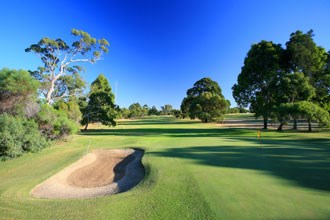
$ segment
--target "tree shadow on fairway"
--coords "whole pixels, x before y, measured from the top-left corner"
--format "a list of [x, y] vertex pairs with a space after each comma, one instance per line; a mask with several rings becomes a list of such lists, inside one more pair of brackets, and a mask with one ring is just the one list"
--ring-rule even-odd
[[257, 140], [249, 138], [239, 138], [240, 141], [245, 141], [251, 146], [251, 141], [256, 147], [225, 146], [198, 146], [186, 148], [172, 148], [157, 152], [150, 152], [154, 155], [164, 157], [172, 157], [188, 159], [195, 163], [212, 166], [235, 168], [248, 169], [263, 171], [288, 180], [293, 181], [301, 186], [321, 190], [330, 191], [330, 148], [329, 139], [280, 140], [268, 140], [263, 143], [261, 148]]
[[249, 133], [254, 129], [229, 128], [227, 129], [218, 128], [214, 129], [215, 128], [207, 128], [203, 129], [197, 128], [136, 128], [120, 129], [114, 128], [112, 129], [93, 129], [85, 131], [82, 131], [81, 135], [92, 135], [98, 136], [102, 135], [125, 136], [156, 136], [179, 137], [218, 137], [242, 135]]
[[178, 121], [177, 119], [173, 118], [159, 118], [155, 119], [151, 118], [152, 119], [139, 119], [135, 120], [119, 121], [118, 124], [121, 125], [147, 125], [166, 124], [182, 124], [180, 125], [187, 124], [194, 124], [201, 123], [200, 121], [186, 120], [182, 120]]

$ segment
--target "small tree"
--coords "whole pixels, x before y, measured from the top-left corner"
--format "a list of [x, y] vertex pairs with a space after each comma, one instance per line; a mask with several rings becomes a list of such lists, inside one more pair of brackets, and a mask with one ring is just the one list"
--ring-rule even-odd
[[87, 107], [83, 111], [83, 117], [82, 124], [85, 125], [85, 130], [87, 130], [89, 123], [98, 122], [102, 123], [104, 125], [115, 126], [116, 124], [115, 120], [117, 112], [116, 110], [116, 106], [114, 103], [114, 95], [112, 91], [108, 81], [104, 75], [100, 74], [97, 78], [91, 85], [91, 89], [89, 93], [89, 99]]
[[130, 105], [128, 109], [129, 109], [130, 113], [129, 117], [132, 118], [138, 118], [142, 117], [143, 113], [143, 109], [141, 105], [138, 103], [134, 103]]
[[24, 51], [29, 52], [33, 52], [40, 57], [44, 65], [39, 67], [37, 71], [31, 72], [34, 77], [42, 83], [41, 93], [45, 97], [47, 104], [51, 104], [68, 95], [69, 90], [73, 90], [78, 89], [84, 84], [78, 73], [82, 71], [83, 67], [76, 64], [86, 62], [93, 64], [102, 58], [103, 53], [109, 52], [108, 51], [109, 42], [105, 39], [97, 39], [90, 36], [88, 33], [81, 30], [72, 29], [71, 34], [80, 39], [74, 42], [70, 46], [61, 39], [51, 39], [46, 37], [41, 39], [37, 44], [33, 44]]
[[151, 115], [159, 115], [159, 112], [155, 106], [151, 106], [153, 107], [149, 109], [148, 113], [149, 117]]
[[147, 104], [145, 104], [144, 106], [143, 104], [142, 111], [142, 117], [146, 116], [147, 114], [148, 116], [149, 108]]
[[168, 104], [167, 104], [163, 106], [161, 106], [162, 111], [161, 109], [163, 115], [167, 115], [171, 114], [173, 109], [172, 105]]
[[187, 90], [187, 97], [183, 99], [181, 106], [181, 111], [185, 114], [189, 114], [190, 119], [199, 118], [203, 122], [207, 123], [213, 121], [221, 121], [224, 115], [228, 108], [228, 103], [221, 93], [221, 90], [217, 82], [214, 81], [209, 78], [203, 78], [196, 82], [192, 88]]
[[306, 118], [308, 122], [308, 131], [312, 131], [312, 125], [311, 127], [312, 120], [316, 120], [321, 126], [329, 126], [330, 124], [330, 117], [329, 112], [328, 112], [316, 104], [315, 104], [311, 102], [303, 101], [296, 103], [298, 111], [301, 116]]

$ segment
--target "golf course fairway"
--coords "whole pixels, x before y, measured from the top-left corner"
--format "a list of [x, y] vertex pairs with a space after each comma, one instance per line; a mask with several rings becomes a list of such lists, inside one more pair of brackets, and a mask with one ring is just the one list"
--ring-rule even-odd
[[[67, 141], [56, 144], [35, 154], [30, 153], [16, 159], [0, 162], [0, 219], [204, 219], [330, 219], [330, 131], [326, 130], [313, 132], [273, 131], [261, 131], [261, 140], [258, 140], [257, 128], [227, 128], [214, 124], [204, 124], [197, 121], [179, 120], [172, 117], [153, 117], [137, 120], [122, 120], [117, 127], [93, 126], [87, 131], [74, 136]], [[145, 171], [145, 177], [138, 185], [126, 192], [103, 197], [83, 199], [43, 199], [31, 197], [30, 191], [36, 186], [93, 150], [100, 149], [123, 149], [136, 148], [145, 150], [142, 161]]]

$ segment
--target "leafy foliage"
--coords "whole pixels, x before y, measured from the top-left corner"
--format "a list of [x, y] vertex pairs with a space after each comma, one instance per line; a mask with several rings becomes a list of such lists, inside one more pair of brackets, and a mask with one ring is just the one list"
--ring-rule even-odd
[[39, 85], [38, 81], [34, 80], [27, 71], [21, 70], [13, 70], [4, 68], [0, 70], [0, 114], [5, 112], [13, 114], [21, 114], [19, 113], [25, 114], [30, 117], [34, 115], [37, 111], [32, 111], [28, 112], [28, 107], [32, 107], [32, 102], [35, 102], [36, 98], [36, 92]]
[[263, 116], [264, 120], [264, 128], [267, 128], [267, 121], [271, 114], [273, 106], [276, 105], [277, 100], [274, 91], [277, 91], [278, 81], [283, 73], [283, 62], [284, 51], [280, 44], [275, 44], [270, 41], [261, 41], [260, 43], [252, 45], [244, 61], [244, 65], [238, 77], [238, 82], [232, 88], [234, 97], [239, 106], [246, 107], [250, 104], [250, 109], [257, 114], [255, 116]]
[[104, 75], [100, 74], [97, 78], [91, 85], [91, 89], [88, 98], [89, 98], [87, 107], [83, 111], [83, 117], [82, 124], [87, 126], [84, 128], [87, 129], [89, 123], [99, 122], [105, 125], [116, 126], [115, 119], [117, 115], [117, 109], [114, 103], [114, 95], [112, 91], [108, 81]]
[[160, 113], [156, 107], [157, 106], [152, 106], [148, 111], [148, 115], [159, 115]]
[[78, 40], [73, 42], [71, 46], [69, 45], [61, 39], [51, 39], [46, 37], [41, 39], [37, 44], [33, 44], [24, 51], [28, 52], [32, 52], [38, 55], [41, 59], [43, 66], [38, 67], [38, 70], [30, 73], [42, 83], [41, 93], [45, 97], [47, 104], [51, 104], [80, 90], [86, 85], [78, 73], [83, 70], [82, 66], [76, 65], [77, 63], [86, 62], [93, 64], [102, 58], [103, 53], [109, 52], [108, 51], [109, 42], [105, 39], [97, 39], [90, 36], [88, 33], [81, 30], [72, 29], [71, 34], [78, 38]]
[[223, 96], [220, 88], [218, 84], [214, 81], [209, 78], [203, 78], [196, 82], [193, 87], [187, 90], [187, 97], [184, 98], [181, 105], [182, 117], [186, 117], [188, 114], [191, 119], [199, 118], [203, 122], [207, 123], [213, 121], [222, 121], [224, 115], [227, 110], [228, 103]]
[[5, 159], [10, 158], [17, 157], [21, 155], [25, 152], [34, 152], [39, 150], [47, 146], [48, 144], [45, 138], [39, 132], [37, 124], [32, 120], [25, 119], [19, 116], [12, 116], [5, 113], [0, 115], [0, 158]]
[[55, 108], [66, 113], [69, 119], [78, 123], [81, 121], [82, 117], [82, 113], [81, 113], [79, 104], [77, 99], [73, 98], [71, 98], [66, 102], [63, 100], [61, 100], [55, 104]]
[[287, 48], [286, 51], [289, 63], [290, 71], [297, 72], [302, 72], [305, 76], [309, 77], [310, 83], [314, 87], [317, 95], [313, 97], [313, 101], [326, 108], [328, 102], [330, 99], [330, 81], [329, 62], [330, 58], [325, 49], [319, 46], [317, 46], [313, 39], [314, 35], [312, 29], [306, 33], [300, 32], [302, 31], [297, 31], [291, 34], [290, 39], [286, 44]]
[[144, 116], [144, 111], [142, 107], [139, 103], [134, 103], [130, 105], [128, 109], [130, 113], [129, 114], [129, 118], [140, 118]]
[[45, 104], [41, 106], [41, 109], [36, 118], [37, 121], [39, 126], [39, 129], [46, 138], [52, 140], [57, 139], [64, 138], [71, 134], [73, 134], [79, 131], [79, 128], [76, 122], [69, 120], [65, 112], [55, 109], [52, 107]]
[[166, 115], [171, 115], [172, 113], [173, 108], [172, 105], [168, 104], [167, 104], [163, 106], [161, 106], [162, 111], [161, 109], [161, 114]]

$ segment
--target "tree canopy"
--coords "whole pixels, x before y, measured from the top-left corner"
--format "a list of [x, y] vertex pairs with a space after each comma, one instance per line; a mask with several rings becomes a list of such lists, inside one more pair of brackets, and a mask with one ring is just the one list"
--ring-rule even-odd
[[221, 121], [225, 112], [226, 112], [228, 104], [221, 92], [221, 89], [217, 82], [214, 81], [209, 78], [202, 78], [195, 83], [193, 87], [187, 90], [187, 97], [184, 98], [181, 105], [181, 110], [184, 117], [188, 115], [191, 119], [197, 118], [206, 123], [213, 121]]
[[117, 114], [116, 110], [116, 106], [114, 103], [114, 95], [108, 81], [104, 75], [100, 74], [95, 81], [91, 84], [91, 89], [88, 95], [88, 103], [86, 107], [82, 110], [83, 116], [82, 124], [85, 125], [85, 131], [87, 128], [89, 123], [99, 122], [105, 125], [114, 126], [116, 125], [115, 119]]
[[43, 84], [40, 90], [45, 99], [48, 104], [51, 104], [72, 93], [84, 86], [84, 82], [79, 74], [84, 68], [77, 63], [87, 62], [93, 64], [102, 58], [103, 53], [109, 52], [108, 51], [109, 42], [105, 39], [97, 39], [90, 36], [88, 33], [81, 30], [72, 29], [71, 34], [79, 39], [73, 42], [70, 46], [60, 38], [56, 39], [51, 39], [46, 37], [41, 39], [37, 44], [33, 44], [24, 51], [28, 52], [32, 52], [39, 56], [44, 66], [37, 67], [39, 69], [30, 73]]
[[31, 77], [27, 71], [22, 70], [18, 70], [8, 69], [5, 68], [0, 70], [0, 114], [5, 112], [13, 114], [21, 113], [23, 111], [26, 116], [30, 117], [34, 115], [37, 110], [33, 110], [33, 103], [35, 103], [36, 97], [36, 92], [39, 86], [39, 82]]
[[267, 121], [271, 113], [273, 106], [276, 102], [275, 91], [278, 85], [277, 83], [282, 74], [283, 56], [284, 52], [280, 44], [275, 44], [270, 41], [260, 41], [262, 42], [252, 45], [244, 61], [244, 65], [242, 68], [241, 72], [238, 76], [238, 82], [233, 87], [233, 96], [240, 107], [247, 107], [250, 103], [250, 107], [256, 114], [256, 116], [262, 116], [264, 119], [264, 128], [267, 129]]
[[[280, 122], [279, 130], [281, 130], [283, 125], [290, 119], [294, 119], [294, 129], [297, 129], [297, 118], [302, 117], [309, 118], [309, 128], [311, 125], [311, 120], [316, 120], [321, 122], [320, 118], [325, 113], [316, 109], [318, 105], [328, 110], [330, 95], [329, 54], [327, 54], [324, 48], [316, 45], [313, 39], [313, 30], [303, 34], [301, 31], [293, 32], [284, 50], [280, 44], [274, 44], [273, 42], [263, 41], [257, 44], [252, 45], [244, 61], [244, 65], [238, 77], [237, 83], [233, 87], [233, 95], [236, 101], [241, 107], [245, 107], [249, 106], [252, 111], [256, 113], [256, 116], [263, 116], [264, 120], [264, 128], [267, 128], [268, 117], [277, 118]], [[313, 112], [313, 118], [309, 115]], [[306, 113], [302, 114], [303, 110]]]

